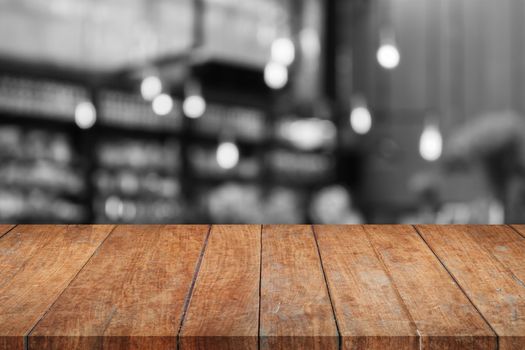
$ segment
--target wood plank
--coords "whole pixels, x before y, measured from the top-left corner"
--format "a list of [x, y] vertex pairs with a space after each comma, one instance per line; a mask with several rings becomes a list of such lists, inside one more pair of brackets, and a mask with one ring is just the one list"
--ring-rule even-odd
[[213, 225], [203, 259], [180, 334], [179, 340], [181, 349], [205, 349], [209, 350], [224, 349], [257, 349], [259, 302], [261, 225]]
[[260, 330], [260, 349], [281, 349], [285, 350], [296, 349], [338, 349], [339, 344], [337, 328], [314, 237], [311, 226], [299, 225], [263, 225], [262, 240], [261, 301]]
[[512, 228], [518, 232], [521, 236], [525, 237], [525, 225], [511, 225]]
[[[479, 226], [436, 226], [422, 225], [417, 227], [421, 235], [433, 250], [460, 285], [470, 299], [496, 332], [498, 336], [500, 350], [525, 348], [525, 284], [509, 270], [509, 259], [503, 257], [504, 249], [498, 248], [499, 244], [498, 239], [506, 243], [501, 246], [507, 246], [509, 234], [500, 228], [491, 226], [481, 231]], [[513, 257], [523, 261], [524, 253], [515, 247], [506, 252], [518, 253]], [[493, 234], [489, 234], [490, 230], [494, 230]], [[500, 252], [495, 256], [495, 250]], [[491, 245], [495, 246], [491, 252]]]
[[103, 225], [86, 226], [52, 225], [19, 225], [5, 235], [0, 240], [0, 349], [23, 349], [26, 336], [75, 276], [91, 257], [99, 246], [109, 234], [113, 226]]
[[185, 303], [209, 227], [204, 225], [194, 226], [123, 225], [116, 228], [99, 250], [57, 301], [46, 316], [38, 324], [29, 336], [29, 349], [174, 349], [177, 345], [177, 333], [179, 329]]
[[422, 348], [427, 349], [496, 349], [497, 343], [496, 336], [462, 291], [418, 234], [412, 226], [400, 225], [383, 226], [372, 225], [363, 227], [368, 235], [371, 243], [392, 279], [399, 294], [413, 319], [420, 337]]
[[419, 349], [419, 337], [410, 315], [407, 310], [383, 264], [375, 253], [366, 233], [361, 226], [325, 225], [314, 227], [319, 246], [320, 252], [342, 339], [342, 349], [400, 349]]
[[525, 238], [508, 226], [500, 225], [495, 225], [459, 226], [455, 226], [456, 231], [462, 231], [467, 233], [504, 266], [515, 276], [522, 281], [525, 281]]
[[15, 226], [16, 225], [4, 224], [0, 224], [0, 238]]

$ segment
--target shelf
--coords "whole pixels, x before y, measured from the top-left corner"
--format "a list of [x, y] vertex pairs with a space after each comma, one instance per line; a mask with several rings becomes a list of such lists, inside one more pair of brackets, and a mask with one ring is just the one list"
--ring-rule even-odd
[[[143, 100], [138, 92], [143, 66], [132, 67], [126, 72], [97, 75], [96, 79], [78, 80], [78, 86], [88, 92], [97, 109], [98, 121], [90, 130], [81, 130], [74, 123], [74, 109], [64, 118], [54, 119], [35, 113], [9, 111], [1, 122], [37, 129], [43, 128], [67, 133], [82, 161], [69, 164], [80, 171], [86, 190], [81, 199], [87, 217], [82, 219], [91, 222], [118, 222], [125, 219], [116, 217], [108, 218], [105, 212], [105, 200], [109, 197], [119, 198], [129, 211], [126, 215], [137, 215], [128, 222], [144, 217], [134, 212], [141, 205], [141, 210], [147, 210], [147, 203], [159, 202], [162, 209], [164, 201], [185, 207], [165, 220], [171, 221], [195, 216], [195, 221], [206, 215], [213, 220], [208, 212], [200, 212], [199, 198], [195, 194], [202, 190], [213, 191], [228, 183], [235, 183], [259, 189], [264, 192], [268, 189], [285, 187], [296, 193], [302, 194], [322, 184], [331, 176], [302, 179], [294, 174], [284, 177], [278, 174], [269, 163], [268, 157], [272, 152], [281, 150], [289, 153], [292, 160], [305, 154], [320, 155], [319, 151], [305, 152], [278, 140], [273, 133], [275, 95], [281, 93], [270, 90], [264, 83], [262, 67], [256, 67], [225, 57], [218, 57], [204, 51], [196, 50], [189, 55], [166, 56], [157, 60], [160, 76], [166, 73], [175, 104], [172, 116], [156, 117], [151, 108], [151, 103]], [[121, 172], [128, 172], [138, 176], [154, 173], [180, 182], [180, 192], [175, 196], [164, 196], [160, 193], [137, 190], [137, 192], [122, 190], [117, 181], [109, 181], [110, 186], [97, 186], [95, 181], [98, 171], [104, 171], [115, 177]], [[195, 120], [182, 116], [182, 81], [171, 80], [170, 73], [183, 69], [202, 83], [202, 92], [207, 102], [207, 110], [205, 115]], [[235, 142], [240, 148], [240, 162], [235, 169], [222, 171], [215, 162], [215, 154], [218, 143], [227, 140]], [[175, 144], [180, 149], [175, 153], [161, 153], [162, 147], [153, 148], [153, 156], [141, 156], [142, 152], [120, 153], [120, 149], [135, 151], [126, 141], [139, 141], [134, 147], [145, 152], [148, 144], [161, 145]], [[98, 156], [100, 148], [113, 143], [116, 147], [115, 151], [108, 155], [108, 161], [102, 161]], [[208, 150], [200, 156], [202, 167], [195, 166], [192, 151], [195, 145]], [[296, 210], [307, 216], [307, 203], [298, 202]], [[155, 164], [136, 165], [135, 161], [153, 160]], [[182, 198], [190, 198], [189, 202], [182, 203]], [[39, 187], [27, 184], [19, 187]], [[176, 164], [167, 167], [165, 163]], [[248, 167], [240, 172], [246, 163]], [[20, 71], [19, 76], [26, 76]], [[123, 142], [119, 148], [119, 140]]]
[[183, 116], [180, 110], [181, 101], [175, 100], [172, 112], [165, 116], [158, 116], [152, 111], [151, 103], [146, 101], [137, 93], [128, 93], [117, 91], [101, 91], [97, 96], [99, 113], [100, 117], [99, 124], [123, 128], [139, 130], [156, 131], [160, 130], [172, 132], [180, 130]]

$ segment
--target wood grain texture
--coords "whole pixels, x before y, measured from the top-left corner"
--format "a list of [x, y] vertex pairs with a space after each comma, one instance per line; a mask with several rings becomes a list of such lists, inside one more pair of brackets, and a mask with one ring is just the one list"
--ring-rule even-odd
[[505, 267], [516, 277], [520, 280], [525, 282], [525, 238], [509, 226], [497, 225], [481, 225], [476, 227], [470, 226], [456, 226], [455, 230], [466, 230], [469, 234], [476, 241]]
[[413, 227], [404, 225], [392, 225], [386, 226], [371, 225], [363, 227], [375, 251], [385, 266], [412, 318], [419, 332], [422, 349], [496, 349], [497, 341], [495, 334], [418, 234]]
[[0, 224], [0, 238], [5, 234], [16, 225], [4, 224]]
[[524, 253], [521, 238], [505, 228], [494, 226], [484, 228], [479, 226], [440, 226], [418, 225], [417, 228], [425, 240], [434, 251], [461, 286], [470, 299], [497, 333], [500, 350], [525, 349], [525, 282], [512, 272], [519, 270], [519, 266], [523, 266]]
[[511, 225], [512, 228], [516, 231], [523, 237], [525, 237], [525, 225]]
[[382, 226], [372, 225], [358, 226], [244, 225], [210, 226], [117, 226], [22, 225], [0, 228], [0, 288], [0, 350], [9, 349], [253, 349], [373, 349], [494, 349], [508, 350], [525, 349], [525, 226]]
[[109, 234], [113, 226], [103, 225], [79, 226], [59, 225], [19, 225], [0, 239], [0, 349], [24, 349], [25, 337], [45, 313]]
[[317, 349], [321, 350], [338, 349], [339, 343], [337, 329], [329, 296], [315, 240], [311, 226], [293, 225], [264, 225], [262, 235], [261, 305], [260, 326], [260, 348], [289, 350], [296, 349]]
[[313, 226], [318, 241], [320, 252], [342, 339], [342, 349], [368, 349], [372, 350], [393, 349], [419, 349], [419, 341], [416, 328], [408, 312], [383, 264], [376, 255], [365, 231], [361, 226]]
[[179, 329], [185, 303], [208, 230], [208, 226], [157, 226], [123, 225], [115, 229], [96, 254], [79, 274], [35, 328], [29, 338], [29, 349], [175, 349], [177, 345], [177, 334]]
[[211, 232], [180, 334], [179, 340], [181, 349], [204, 349], [208, 350], [237, 349], [257, 349], [258, 345], [259, 288], [260, 278], [260, 253], [261, 229], [260, 225], [213, 225]]

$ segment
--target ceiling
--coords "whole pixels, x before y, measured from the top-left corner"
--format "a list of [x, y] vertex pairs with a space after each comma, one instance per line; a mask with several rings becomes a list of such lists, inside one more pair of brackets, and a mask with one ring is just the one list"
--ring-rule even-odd
[[111, 70], [124, 65], [167, 53], [179, 52], [188, 48], [192, 41], [193, 1], [189, 0], [0, 0], [0, 55], [16, 59], [57, 64], [96, 70]]

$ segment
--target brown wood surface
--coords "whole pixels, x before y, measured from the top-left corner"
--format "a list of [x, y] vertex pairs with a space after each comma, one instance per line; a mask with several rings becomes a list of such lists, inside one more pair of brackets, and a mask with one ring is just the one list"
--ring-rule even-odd
[[113, 227], [108, 225], [96, 226], [38, 225], [19, 225], [0, 238], [0, 349], [23, 349], [26, 336], [47, 311], [108, 235]]
[[374, 251], [367, 234], [361, 226], [330, 226], [314, 226], [329, 288], [342, 339], [342, 349], [419, 349], [419, 342], [416, 328], [407, 310], [383, 264]]
[[525, 238], [510, 227], [501, 225], [501, 226], [492, 225], [490, 226], [479, 226], [475, 228], [466, 226], [457, 226], [456, 230], [462, 230], [467, 229], [470, 235], [486, 250], [503, 265], [515, 276], [520, 280], [525, 282]]
[[523, 248], [523, 242], [520, 236], [506, 227], [456, 226], [438, 226], [422, 225], [417, 227], [422, 236], [457, 281], [473, 303], [497, 333], [500, 350], [525, 349], [525, 283], [515, 273], [520, 271], [524, 263], [525, 255]]
[[205, 240], [209, 227], [205, 226], [120, 226], [115, 229], [96, 254], [34, 329], [29, 338], [29, 349], [175, 349], [177, 345], [177, 335], [180, 325], [185, 303]]
[[5, 234], [16, 225], [2, 224], [0, 224], [0, 238]]
[[0, 349], [259, 349], [407, 349], [525, 349], [525, 226], [377, 226], [234, 225], [194, 226], [166, 225], [121, 226], [98, 225], [0, 225]]
[[525, 237], [525, 225], [512, 225], [512, 228], [516, 231], [523, 237]]
[[233, 225], [231, 226], [213, 226], [210, 235], [181, 331], [179, 340], [181, 349], [205, 349], [209, 350], [224, 349], [258, 349], [258, 335], [261, 229], [260, 225]]
[[291, 225], [269, 225], [263, 227], [262, 238], [261, 304], [260, 329], [260, 348], [289, 350], [298, 349], [316, 349], [323, 350], [338, 349], [338, 334], [331, 304], [327, 289], [315, 240], [311, 226]]
[[496, 349], [497, 341], [494, 333], [438, 260], [412, 226], [402, 225], [383, 226], [369, 225], [364, 228], [376, 253], [382, 261], [411, 316], [417, 328], [423, 349]]

